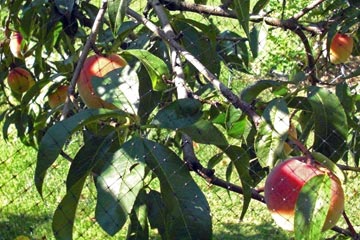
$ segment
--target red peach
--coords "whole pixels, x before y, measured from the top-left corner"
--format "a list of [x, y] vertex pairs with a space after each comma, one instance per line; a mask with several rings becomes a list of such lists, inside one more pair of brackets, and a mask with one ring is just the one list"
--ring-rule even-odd
[[93, 86], [91, 82], [92, 77], [104, 77], [108, 73], [113, 70], [124, 67], [127, 63], [123, 58], [116, 54], [112, 54], [106, 57], [98, 55], [94, 55], [87, 58], [85, 61], [79, 76], [77, 84], [78, 86], [79, 94], [84, 103], [90, 108], [102, 108], [115, 109], [118, 108], [111, 103], [102, 100], [94, 91]]
[[332, 173], [318, 164], [312, 165], [305, 163], [305, 157], [293, 157], [279, 164], [271, 171], [266, 180], [264, 192], [267, 206], [270, 211], [273, 218], [278, 225], [285, 230], [292, 231], [294, 230], [294, 219], [296, 202], [303, 185], [313, 177], [318, 175], [329, 174], [331, 181], [330, 205], [323, 228], [321, 229], [324, 231], [333, 227], [339, 219], [344, 209], [344, 193], [339, 179]]
[[61, 85], [57, 87], [55, 91], [48, 95], [48, 101], [51, 108], [53, 109], [60, 105], [64, 103], [66, 99], [68, 90], [68, 86], [66, 85]]
[[345, 63], [350, 56], [352, 52], [353, 46], [353, 39], [352, 37], [345, 34], [343, 34], [337, 33], [334, 37], [331, 43], [330, 48], [330, 59], [331, 63], [336, 64]]
[[10, 37], [9, 47], [11, 52], [12, 53], [14, 57], [22, 59], [24, 56], [25, 46], [22, 46], [23, 37], [22, 36], [19, 32], [13, 32]]
[[15, 67], [9, 71], [8, 78], [7, 77], [8, 84], [12, 91], [18, 93], [23, 93], [25, 92], [35, 83], [33, 78], [30, 72], [27, 70], [23, 68], [19, 67]]

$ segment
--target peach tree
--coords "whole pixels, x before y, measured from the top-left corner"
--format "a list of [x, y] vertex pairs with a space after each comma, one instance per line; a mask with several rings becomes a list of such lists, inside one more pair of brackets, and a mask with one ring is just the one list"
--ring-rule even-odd
[[[54, 213], [52, 226], [56, 239], [71, 239], [78, 205], [86, 179], [92, 178], [97, 192], [95, 215], [97, 223], [110, 235], [114, 235], [129, 222], [128, 237], [149, 238], [149, 228], [156, 228], [163, 239], [212, 239], [212, 214], [203, 191], [193, 179], [202, 178], [209, 183], [244, 196], [241, 218], [245, 217], [250, 201], [266, 202], [262, 191], [264, 179], [278, 162], [294, 156], [301, 156], [308, 165], [319, 164], [343, 181], [345, 170], [358, 170], [360, 152], [359, 125], [360, 92], [358, 83], [359, 27], [360, 7], [357, 1], [320, 0], [291, 3], [265, 0], [208, 0], [88, 1], [38, 0], [34, 1], [2, 0], [1, 5], [1, 24], [3, 31], [0, 54], [1, 115], [3, 139], [7, 140], [13, 125], [23, 144], [34, 147], [38, 151], [34, 181], [40, 196], [45, 198], [46, 174], [60, 156], [66, 158], [70, 165], [66, 181], [66, 192]], [[304, 183], [297, 204], [308, 200], [308, 205], [295, 212], [295, 237], [316, 239], [321, 233], [327, 211], [316, 211], [316, 205], [326, 202], [330, 192], [330, 177], [315, 178], [316, 186]], [[349, 221], [346, 229], [334, 225], [333, 230], [354, 238], [358, 235], [344, 211], [343, 216]], [[81, 138], [82, 143], [75, 151], [67, 152], [73, 138]], [[219, 153], [206, 159], [200, 159], [207, 148], [217, 148]], [[18, 68], [29, 71], [29, 75], [10, 76]], [[238, 185], [231, 182], [230, 174], [236, 174], [242, 183]], [[349, 40], [344, 43], [332, 41], [339, 34]], [[232, 87], [233, 82], [245, 82], [249, 79], [244, 88]], [[275, 38], [280, 46], [280, 54], [272, 50]], [[226, 168], [225, 175], [219, 175], [213, 170], [218, 167]], [[232, 160], [225, 167], [219, 164], [224, 157]], [[67, 90], [67, 97], [57, 92], [58, 88]], [[26, 76], [35, 80], [30, 84], [23, 80]], [[289, 39], [281, 38], [285, 32], [291, 35]], [[235, 78], [231, 83], [227, 78], [228, 74]], [[11, 87], [13, 81], [18, 82], [16, 88]], [[22, 88], [21, 82], [26, 82], [26, 88]]]

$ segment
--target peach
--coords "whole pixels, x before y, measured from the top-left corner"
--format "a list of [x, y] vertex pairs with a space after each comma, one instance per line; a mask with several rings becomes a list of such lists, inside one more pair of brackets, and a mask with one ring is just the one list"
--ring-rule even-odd
[[48, 95], [48, 98], [49, 106], [53, 109], [64, 103], [66, 99], [68, 90], [68, 86], [66, 85], [59, 85], [55, 90], [55, 91]]
[[285, 230], [290, 231], [294, 231], [294, 219], [296, 202], [303, 185], [313, 177], [318, 175], [329, 174], [331, 181], [330, 206], [322, 230], [324, 231], [333, 227], [339, 219], [344, 209], [344, 194], [340, 180], [332, 173], [328, 170], [322, 167], [317, 163], [311, 165], [305, 162], [306, 161], [305, 157], [293, 157], [277, 165], [270, 173], [266, 179], [264, 192], [267, 206], [270, 211], [273, 218], [278, 225]]
[[353, 46], [353, 39], [352, 37], [345, 34], [337, 33], [334, 37], [331, 43], [330, 48], [330, 62], [334, 64], [338, 64], [346, 62], [350, 56], [352, 52]]
[[101, 108], [116, 109], [117, 107], [112, 104], [101, 99], [94, 91], [93, 86], [91, 80], [93, 76], [100, 77], [104, 77], [108, 73], [113, 70], [124, 67], [127, 63], [123, 58], [116, 54], [112, 54], [108, 56], [93, 55], [87, 58], [84, 63], [77, 82], [79, 94], [85, 105], [91, 108]]
[[14, 57], [22, 59], [24, 56], [24, 52], [26, 48], [24, 45], [22, 45], [23, 38], [21, 34], [18, 32], [13, 32], [10, 37], [9, 47], [11, 52], [12, 53]]
[[8, 84], [10, 88], [13, 92], [19, 93], [23, 93], [25, 92], [35, 83], [33, 78], [30, 72], [27, 70], [23, 68], [19, 67], [15, 67], [9, 71], [8, 78], [7, 77]]

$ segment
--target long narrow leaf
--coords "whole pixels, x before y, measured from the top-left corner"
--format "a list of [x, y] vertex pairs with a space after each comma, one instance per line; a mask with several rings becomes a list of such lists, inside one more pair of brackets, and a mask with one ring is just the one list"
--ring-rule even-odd
[[48, 169], [55, 161], [59, 155], [65, 143], [74, 132], [80, 129], [85, 125], [96, 120], [106, 117], [126, 116], [126, 113], [119, 110], [93, 109], [88, 109], [81, 112], [63, 121], [57, 123], [48, 130], [42, 139], [39, 148], [35, 172], [35, 184], [38, 191], [42, 196], [42, 189], [43, 183], [46, 173]]
[[295, 220], [294, 219], [295, 239], [298, 240], [306, 240], [310, 239], [315, 240], [320, 239], [322, 230], [330, 204], [330, 198], [331, 182], [330, 177], [326, 174], [322, 175], [318, 175], [310, 179], [302, 188], [300, 192], [296, 203]]
[[248, 154], [241, 148], [237, 146], [230, 146], [226, 147], [221, 148], [231, 160], [237, 171], [240, 178], [243, 191], [244, 200], [241, 214], [240, 219], [243, 219], [248, 208], [250, 203], [251, 197], [251, 186], [253, 186], [253, 182], [251, 177], [249, 173], [249, 166], [250, 158]]
[[170, 77], [168, 67], [164, 61], [155, 55], [154, 55], [148, 51], [139, 49], [130, 49], [132, 50], [128, 50], [124, 51], [124, 54], [129, 54], [135, 57], [143, 64], [147, 71], [151, 79], [153, 90], [158, 91], [164, 90], [167, 87], [164, 81], [164, 79], [166, 79]]
[[180, 99], [173, 102], [164, 108], [159, 111], [155, 116], [152, 123], [159, 127], [163, 128], [167, 128], [175, 130], [177, 129], [186, 127], [191, 125], [198, 121], [202, 115], [201, 107], [201, 103], [197, 100], [189, 98], [185, 99]]
[[[176, 239], [180, 236], [184, 239], [211, 239], [212, 233], [212, 226], [209, 206], [202, 192], [193, 180], [187, 168], [178, 156], [173, 152], [161, 144], [149, 140], [139, 138], [135, 138], [124, 144], [123, 148], [126, 153], [136, 153], [135, 157], [140, 161], [145, 161], [147, 165], [156, 175], [160, 179], [161, 195], [164, 202], [165, 224], [166, 222], [164, 239]], [[142, 149], [145, 149], [146, 154], [141, 154]]]
[[315, 151], [320, 152], [335, 162], [341, 158], [346, 148], [348, 129], [347, 118], [344, 109], [337, 96], [329, 91], [312, 85], [308, 90], [308, 98], [312, 108], [313, 116], [315, 123], [314, 138], [315, 136], [314, 147]]
[[250, 10], [250, 0], [244, 0], [240, 1], [234, 1], [235, 9], [235, 11], [237, 15], [238, 20], [244, 31], [247, 37], [249, 38], [249, 28]]
[[262, 167], [273, 166], [276, 161], [281, 155], [286, 137], [289, 129], [289, 112], [287, 108], [286, 103], [281, 99], [275, 99], [269, 103], [262, 116], [264, 120], [260, 123], [258, 131], [256, 137], [255, 146], [255, 150], [260, 163]]
[[118, 232], [124, 225], [132, 210], [138, 194], [143, 187], [143, 180], [145, 173], [145, 166], [136, 161], [136, 154], [142, 155], [144, 152], [143, 148], [131, 149], [126, 142], [121, 148], [109, 157], [102, 170], [99, 176], [96, 177], [97, 201], [95, 213], [97, 221], [102, 228], [110, 235], [112, 236]]
[[53, 219], [52, 227], [54, 235], [57, 240], [68, 240], [72, 239], [72, 235], [74, 222], [76, 211], [81, 193], [87, 176], [83, 176], [82, 178], [68, 190], [65, 196], [60, 203], [57, 208], [54, 214]]
[[124, 19], [125, 15], [126, 8], [128, 7], [129, 1], [130, 0], [109, 0], [107, 10], [110, 22], [110, 24], [112, 31], [114, 35], [117, 34], [118, 30], [120, 27]]
[[107, 151], [110, 148], [111, 136], [104, 138], [94, 137], [82, 147], [76, 155], [71, 165], [67, 178], [67, 193], [56, 209], [53, 219], [53, 230], [57, 239], [71, 239], [76, 211], [79, 200], [79, 198], [83, 188], [84, 182], [99, 159], [103, 159]]

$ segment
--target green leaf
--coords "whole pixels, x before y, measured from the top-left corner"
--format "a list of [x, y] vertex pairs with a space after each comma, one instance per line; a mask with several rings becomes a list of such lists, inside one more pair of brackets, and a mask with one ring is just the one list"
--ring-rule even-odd
[[[177, 15], [173, 20], [172, 25], [175, 31], [179, 33], [181, 32], [184, 37], [180, 39], [180, 40], [184, 47], [186, 49], [196, 58], [203, 63], [206, 68], [210, 70], [213, 74], [218, 75], [220, 72], [221, 65], [220, 64], [220, 60], [217, 55], [216, 50], [216, 34], [214, 34], [214, 29], [217, 27], [211, 24], [205, 27], [204, 28], [204, 24], [200, 24], [197, 22], [199, 21], [189, 20], [185, 18], [181, 15]], [[194, 67], [190, 64], [191, 75], [195, 75], [197, 72]], [[190, 65], [186, 64], [185, 67]], [[200, 26], [200, 25], [202, 25], [201, 29]], [[206, 37], [203, 35], [206, 34]], [[199, 30], [196, 28], [200, 28]]]
[[200, 101], [190, 98], [184, 99], [179, 99], [173, 102], [161, 110], [157, 113], [151, 123], [161, 128], [167, 128], [175, 130], [177, 129], [186, 127], [191, 125], [198, 121], [203, 114], [201, 110], [202, 106]]
[[146, 199], [147, 195], [145, 191], [143, 189], [139, 194], [134, 205], [134, 207], [130, 215], [130, 223], [128, 228], [126, 240], [130, 240], [145, 239], [149, 239], [149, 235], [148, 218], [147, 220], [148, 212], [148, 207], [146, 204]]
[[166, 215], [164, 207], [164, 203], [163, 201], [160, 193], [154, 190], [150, 190], [147, 194], [146, 199], [146, 203], [148, 207], [148, 216], [149, 222], [152, 228], [156, 228], [161, 236], [165, 236], [166, 220], [165, 214]]
[[98, 160], [103, 158], [104, 154], [110, 147], [111, 137], [104, 138], [94, 137], [83, 146], [75, 156], [70, 168], [67, 178], [67, 193], [56, 209], [53, 219], [53, 230], [57, 239], [71, 239], [72, 237], [73, 226], [77, 207], [79, 199], [85, 180], [88, 176]]
[[127, 50], [122, 53], [124, 54], [128, 54], [133, 56], [137, 58], [144, 66], [148, 72], [149, 75], [152, 83], [153, 90], [158, 91], [159, 91], [163, 90], [167, 88], [167, 86], [164, 80], [169, 79], [170, 75], [168, 67], [164, 61], [160, 58], [154, 55], [148, 51], [139, 49], [130, 49], [132, 50]]
[[208, 160], [207, 164], [207, 168], [211, 169], [215, 167], [218, 164], [224, 159], [224, 154], [222, 153], [218, 153], [214, 155]]
[[264, 9], [264, 8], [269, 2], [269, 0], [258, 0], [253, 8], [252, 14], [256, 14], [255, 15], [259, 13], [260, 11], [260, 10]]
[[117, 107], [122, 110], [133, 114], [137, 113], [140, 96], [139, 95], [139, 80], [134, 68], [127, 65], [122, 68], [116, 69], [111, 71], [103, 77], [99, 77], [93, 76], [91, 80], [95, 93], [99, 96], [104, 100], [113, 104]]
[[74, 4], [75, 6], [75, 1], [73, 0], [54, 0], [55, 5], [60, 13], [61, 14], [67, 16], [71, 14], [73, 10]]
[[322, 230], [330, 204], [330, 198], [331, 182], [330, 177], [326, 174], [314, 176], [309, 181], [305, 183], [300, 192], [296, 203], [295, 220], [294, 219], [295, 238], [296, 240], [321, 239], [321, 234]]
[[126, 14], [125, 13], [126, 9], [128, 6], [130, 1], [128, 0], [109, 0], [107, 4], [107, 10], [109, 18], [111, 28], [114, 35], [117, 33], [123, 21]]
[[308, 98], [312, 107], [313, 117], [315, 124], [314, 135], [315, 139], [313, 148], [314, 150], [323, 154], [335, 162], [339, 160], [343, 155], [346, 149], [347, 141], [348, 127], [346, 114], [342, 105], [337, 96], [329, 91], [312, 85], [308, 90]]
[[192, 138], [195, 142], [207, 144], [213, 144], [219, 146], [224, 146], [228, 145], [228, 143], [223, 133], [217, 128], [209, 121], [201, 119], [194, 124], [190, 126], [179, 129], [182, 132], [186, 134]]
[[270, 125], [273, 130], [277, 132], [280, 136], [284, 136], [286, 137], [288, 132], [290, 123], [289, 110], [288, 110], [286, 102], [282, 99], [280, 98], [276, 98], [278, 99], [273, 99], [267, 106], [263, 113], [263, 117], [268, 124]]
[[102, 228], [111, 236], [115, 235], [124, 225], [133, 208], [134, 204], [139, 192], [143, 187], [143, 181], [145, 174], [145, 168], [144, 164], [139, 164], [136, 158], [136, 154], [143, 155], [144, 153], [144, 148], [129, 148], [128, 144], [125, 143], [121, 148], [108, 158], [101, 171], [100, 175], [95, 178], [95, 180], [97, 191], [97, 201], [95, 213], [97, 221]]
[[72, 235], [74, 222], [76, 211], [81, 193], [87, 176], [84, 176], [78, 180], [70, 189], [68, 189], [66, 194], [60, 203], [55, 211], [53, 218], [52, 227], [54, 235], [57, 240], [67, 240], [72, 239]]
[[[195, 183], [186, 166], [176, 154], [164, 146], [158, 143], [149, 140], [137, 138], [134, 138], [124, 145], [124, 151], [135, 153], [139, 161], [145, 161], [147, 165], [155, 174], [159, 179], [162, 199], [164, 204], [164, 209], [166, 228], [165, 233], [162, 237], [165, 239], [175, 239], [180, 236], [184, 239], [212, 239], [212, 226], [209, 206], [204, 195], [199, 187]], [[141, 154], [142, 149], [145, 149], [146, 154]]]
[[240, 1], [234, 1], [235, 10], [238, 20], [244, 31], [248, 39], [250, 38], [249, 35], [250, 35], [249, 30], [250, 11], [250, 0], [244, 0]]
[[251, 30], [249, 36], [249, 43], [250, 49], [252, 53], [254, 59], [257, 58], [258, 54], [259, 46], [259, 31], [255, 25]]
[[195, 0], [195, 3], [198, 4], [206, 4], [207, 2], [207, 0]]
[[350, 116], [350, 114], [354, 112], [354, 108], [355, 104], [354, 103], [354, 99], [351, 93], [351, 90], [347, 83], [345, 82], [343, 83], [336, 84], [336, 94], [339, 99], [339, 100], [344, 108], [344, 109], [348, 116]]
[[66, 184], [68, 189], [69, 189], [78, 182], [82, 178], [89, 175], [89, 174], [98, 162], [105, 159], [106, 154], [110, 148], [112, 143], [114, 139], [113, 134], [110, 134], [105, 137], [93, 136], [86, 141], [83, 147], [81, 148], [76, 156], [71, 163], [71, 165], [67, 177]]
[[343, 184], [346, 180], [346, 177], [343, 171], [332, 161], [324, 155], [318, 152], [313, 152], [311, 153], [315, 160], [324, 166], [332, 172], [335, 176], [339, 178], [339, 179]]
[[243, 206], [240, 218], [241, 221], [243, 219], [248, 208], [250, 203], [251, 197], [251, 186], [253, 186], [253, 182], [251, 177], [249, 173], [249, 166], [250, 158], [246, 151], [240, 147], [231, 145], [230, 146], [224, 147], [221, 148], [224, 153], [230, 158], [237, 171], [240, 178], [243, 191], [244, 200], [243, 201]]
[[272, 167], [276, 161], [281, 155], [283, 149], [284, 141], [287, 137], [290, 122], [289, 121], [289, 112], [287, 108], [286, 104], [283, 99], [275, 99], [270, 102], [264, 111], [263, 116], [264, 121], [259, 124], [259, 128], [256, 136], [255, 143], [255, 148], [256, 154], [262, 167]]
[[312, 110], [309, 100], [305, 97], [297, 96], [296, 97], [292, 97], [288, 99], [287, 100], [287, 106], [290, 108], [298, 109], [308, 111], [306, 112], [311, 112]]
[[142, 67], [139, 67], [137, 71], [138, 76], [141, 81], [139, 81], [139, 92], [140, 100], [138, 108], [138, 115], [140, 118], [140, 124], [147, 124], [149, 116], [151, 115], [154, 109], [160, 105], [162, 94], [162, 92], [157, 91], [153, 91], [152, 84], [152, 83], [146, 69]]
[[285, 84], [277, 81], [269, 80], [259, 80], [261, 81], [257, 81], [253, 84], [245, 88], [241, 93], [240, 98], [245, 101], [248, 102], [250, 102], [257, 98], [260, 93], [265, 90], [269, 88], [278, 87]]
[[222, 40], [217, 43], [217, 52], [223, 61], [231, 68], [237, 69], [240, 71], [244, 71], [248, 66], [249, 60], [249, 56], [245, 38], [241, 37], [238, 33], [227, 30], [220, 33], [218, 37]]
[[42, 196], [42, 187], [45, 176], [48, 169], [55, 161], [59, 155], [65, 143], [70, 136], [76, 131], [80, 129], [87, 124], [105, 117], [115, 117], [124, 116], [128, 115], [119, 110], [95, 109], [87, 109], [76, 114], [72, 116], [65, 120], [59, 122], [54, 125], [46, 132], [41, 141], [38, 152], [35, 173], [35, 184], [38, 191]]

